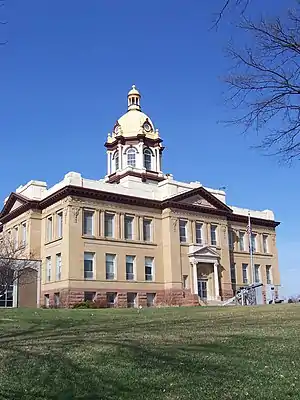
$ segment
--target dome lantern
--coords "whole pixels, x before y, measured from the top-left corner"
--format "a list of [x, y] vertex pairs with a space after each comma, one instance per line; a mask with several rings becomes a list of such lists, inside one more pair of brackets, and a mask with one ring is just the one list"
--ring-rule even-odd
[[136, 88], [134, 84], [131, 89], [128, 93], [128, 111], [133, 110], [141, 110], [140, 103], [141, 96], [139, 92]]

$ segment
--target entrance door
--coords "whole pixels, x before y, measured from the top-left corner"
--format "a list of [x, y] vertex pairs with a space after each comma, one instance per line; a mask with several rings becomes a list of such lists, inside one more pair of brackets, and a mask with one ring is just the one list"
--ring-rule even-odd
[[207, 300], [207, 280], [198, 280], [198, 294], [201, 299], [206, 300]]

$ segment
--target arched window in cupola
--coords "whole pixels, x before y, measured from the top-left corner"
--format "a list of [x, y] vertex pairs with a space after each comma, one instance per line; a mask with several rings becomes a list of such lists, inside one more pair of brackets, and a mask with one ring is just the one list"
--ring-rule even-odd
[[134, 167], [136, 166], [136, 150], [133, 148], [129, 148], [127, 151], [127, 165]]
[[144, 151], [144, 168], [147, 170], [151, 170], [152, 168], [152, 155], [153, 155], [151, 150], [148, 148], [147, 147]]
[[114, 169], [115, 171], [119, 170], [119, 151], [116, 151], [114, 154], [113, 158], [114, 164]]

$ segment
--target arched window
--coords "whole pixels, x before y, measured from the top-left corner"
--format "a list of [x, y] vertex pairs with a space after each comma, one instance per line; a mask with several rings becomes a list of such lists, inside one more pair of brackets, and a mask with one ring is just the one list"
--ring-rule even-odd
[[146, 168], [146, 170], [151, 170], [152, 164], [152, 153], [150, 149], [145, 149], [144, 152], [144, 168]]
[[136, 150], [134, 148], [130, 148], [127, 152], [127, 165], [129, 165], [133, 167], [137, 166], [136, 165]]
[[119, 153], [120, 152], [116, 151], [113, 158], [114, 159], [114, 163], [115, 171], [119, 170]]

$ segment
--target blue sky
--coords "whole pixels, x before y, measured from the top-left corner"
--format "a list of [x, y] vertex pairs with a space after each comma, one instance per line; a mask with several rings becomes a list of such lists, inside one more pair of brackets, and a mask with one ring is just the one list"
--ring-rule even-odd
[[[32, 179], [46, 180], [50, 186], [61, 179], [69, 171], [77, 171], [92, 179], [99, 179], [105, 175], [106, 161], [104, 142], [116, 119], [126, 111], [126, 93], [134, 82], [141, 91], [143, 111], [149, 114], [160, 131], [166, 147], [164, 155], [164, 171], [173, 173], [175, 179], [187, 181], [197, 180], [209, 187], [227, 186], [227, 200], [229, 204], [252, 209], [272, 209], [281, 224], [278, 230], [278, 246], [284, 295], [300, 293], [299, 245], [299, 184], [300, 161], [291, 167], [279, 165], [276, 159], [264, 156], [249, 146], [260, 143], [257, 135], [243, 136], [239, 127], [227, 127], [217, 122], [230, 116], [230, 110], [225, 106], [224, 95], [226, 88], [222, 82], [231, 62], [224, 56], [224, 49], [230, 38], [242, 40], [227, 20], [223, 20], [218, 32], [210, 29], [214, 14], [224, 1], [207, 2], [196, 0], [183, 1], [179, 0], [126, 1], [120, 0], [60, 0], [10, 0], [0, 12], [9, 24], [0, 27], [0, 39], [9, 41], [0, 50], [1, 73], [0, 108], [1, 140], [0, 199], [4, 199], [14, 189]], [[283, 6], [294, 1], [264, 1], [266, 16], [281, 11]]]

